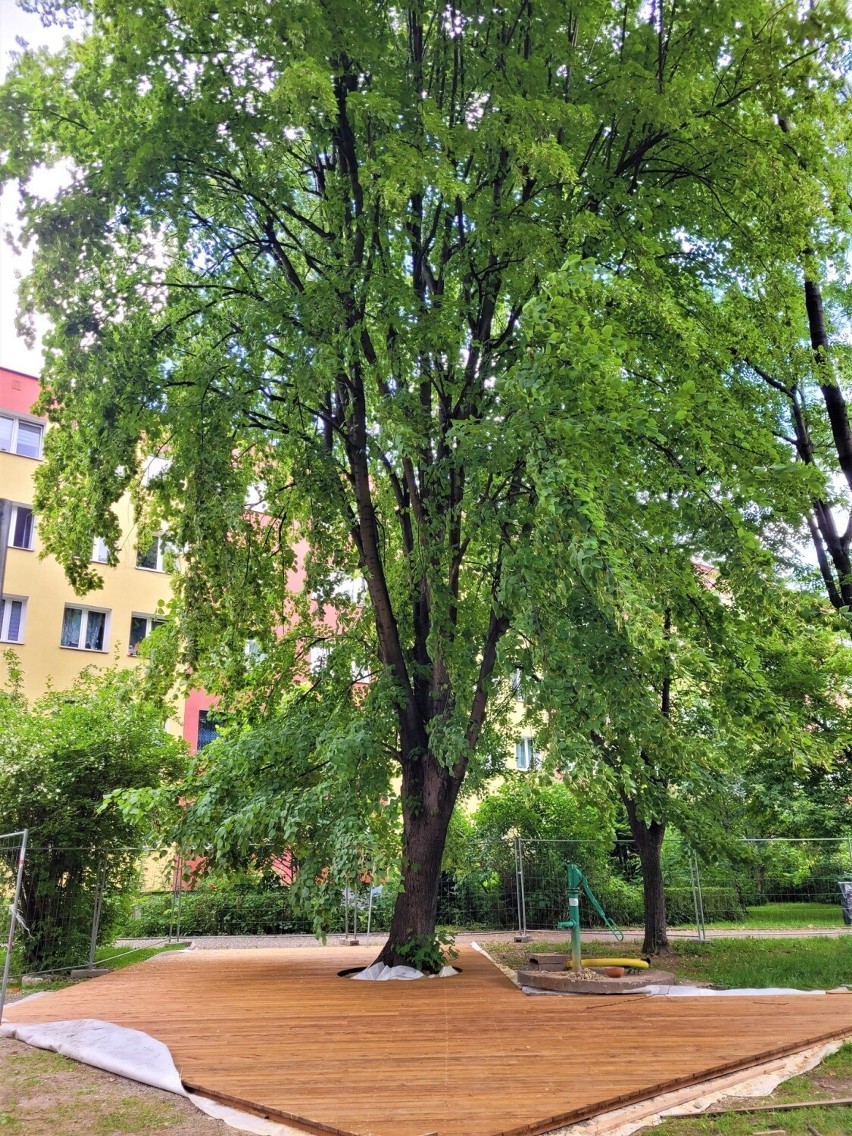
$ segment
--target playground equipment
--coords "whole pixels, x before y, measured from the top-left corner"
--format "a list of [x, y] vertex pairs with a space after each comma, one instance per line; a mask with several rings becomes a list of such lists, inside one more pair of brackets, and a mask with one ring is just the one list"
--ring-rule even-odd
[[650, 965], [649, 960], [633, 958], [590, 958], [583, 960], [581, 955], [580, 900], [581, 890], [618, 943], [624, 940], [624, 935], [608, 917], [594, 894], [586, 877], [580, 868], [574, 863], [569, 863], [567, 871], [567, 882], [569, 909], [569, 918], [557, 924], [559, 929], [570, 929], [572, 950], [570, 966], [575, 973], [581, 971], [584, 965], [588, 967], [623, 967], [635, 969], [648, 969]]

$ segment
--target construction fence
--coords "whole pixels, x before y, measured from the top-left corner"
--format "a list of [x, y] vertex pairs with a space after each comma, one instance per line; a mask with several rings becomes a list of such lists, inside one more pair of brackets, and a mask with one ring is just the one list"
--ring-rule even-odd
[[[117, 938], [144, 939], [165, 943], [184, 937], [311, 933], [313, 925], [294, 902], [291, 884], [299, 868], [285, 855], [273, 856], [261, 849], [243, 873], [215, 871], [197, 859], [186, 861], [171, 849], [113, 848], [104, 850], [27, 846], [25, 833], [0, 834], [0, 908], [9, 918], [0, 922], [0, 963], [3, 969], [3, 992], [10, 976], [90, 969], [103, 961]], [[852, 838], [731, 840], [723, 851], [707, 857], [674, 831], [663, 842], [662, 863], [669, 926], [691, 929], [703, 940], [707, 926], [841, 930], [852, 922]], [[567, 870], [570, 863], [580, 866], [609, 921], [624, 929], [643, 925], [642, 864], [631, 840], [534, 840], [517, 837], [493, 842], [471, 840], [443, 866], [438, 901], [438, 924], [456, 931], [504, 931], [523, 938], [537, 931], [552, 930], [568, 918]], [[340, 888], [323, 930], [348, 937], [387, 930], [396, 893], [392, 872], [373, 868]], [[607, 929], [591, 904], [581, 901], [581, 925], [589, 931]]]
[[0, 834], [0, 913], [0, 942], [2, 974], [0, 978], [0, 1021], [2, 1017], [10, 975], [26, 852], [27, 830]]

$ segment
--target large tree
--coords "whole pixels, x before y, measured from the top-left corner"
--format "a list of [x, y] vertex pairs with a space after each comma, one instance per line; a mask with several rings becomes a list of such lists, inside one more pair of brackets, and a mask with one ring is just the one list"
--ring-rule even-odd
[[[774, 120], [820, 122], [811, 145], [829, 150], [837, 129], [833, 69], [847, 27], [841, 6], [823, 2], [806, 13], [766, 0], [733, 5], [603, 3], [390, 3], [155, 0], [42, 0], [46, 19], [76, 9], [89, 23], [60, 56], [24, 55], [2, 94], [3, 176], [27, 178], [39, 163], [67, 160], [70, 182], [54, 201], [25, 198], [26, 234], [39, 246], [26, 302], [50, 316], [43, 406], [61, 428], [50, 432], [38, 503], [45, 543], [81, 587], [93, 583], [86, 559], [93, 536], [118, 538], [110, 504], [136, 484], [149, 528], [167, 523], [184, 556], [179, 596], [188, 663], [233, 674], [245, 638], [259, 639], [275, 670], [253, 704], [267, 715], [301, 661], [315, 621], [309, 603], [283, 595], [295, 535], [309, 542], [306, 593], [327, 594], [335, 574], [362, 573], [368, 605], [342, 628], [379, 679], [352, 699], [375, 736], [364, 750], [397, 771], [403, 828], [402, 883], [383, 960], [394, 963], [434, 933], [437, 882], [448, 820], [486, 728], [489, 703], [548, 581], [556, 603], [580, 586], [617, 609], [630, 589], [632, 532], [620, 527], [620, 506], [643, 491], [647, 442], [679, 468], [685, 454], [713, 449], [715, 477], [738, 471], [733, 511], [745, 512], [769, 465], [786, 460], [738, 417], [711, 446], [708, 410], [724, 401], [726, 368], [705, 369], [689, 343], [702, 324], [682, 298], [693, 287], [712, 292], [815, 229], [823, 209]], [[623, 353], [642, 375], [642, 314], [664, 332], [639, 387], [648, 395], [639, 413], [622, 411]], [[285, 778], [274, 756], [282, 797], [248, 807], [242, 819], [274, 837], [301, 783]], [[341, 746], [326, 739], [320, 683], [315, 684], [316, 747], [304, 778], [314, 787]], [[168, 468], [140, 484], [140, 462], [151, 453], [168, 454]], [[251, 486], [260, 487], [266, 518], [245, 509]], [[351, 685], [351, 668], [329, 666], [328, 677]], [[795, 209], [774, 208], [780, 190]]]

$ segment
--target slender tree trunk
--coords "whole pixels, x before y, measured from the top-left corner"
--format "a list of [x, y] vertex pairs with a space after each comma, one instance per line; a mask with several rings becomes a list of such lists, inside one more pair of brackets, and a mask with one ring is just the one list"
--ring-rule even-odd
[[402, 890], [396, 899], [387, 943], [376, 960], [391, 966], [416, 964], [412, 952], [429, 946], [434, 940], [441, 866], [448, 828], [457, 796], [458, 788], [450, 770], [441, 766], [430, 752], [421, 758], [409, 760], [404, 769], [401, 793], [403, 802], [403, 835]]
[[644, 933], [643, 953], [653, 955], [669, 953], [670, 948], [667, 933], [667, 922], [663, 875], [661, 863], [661, 850], [666, 828], [665, 822], [652, 821], [649, 825], [639, 818], [635, 801], [625, 800], [631, 832], [636, 843], [642, 868], [644, 908]]

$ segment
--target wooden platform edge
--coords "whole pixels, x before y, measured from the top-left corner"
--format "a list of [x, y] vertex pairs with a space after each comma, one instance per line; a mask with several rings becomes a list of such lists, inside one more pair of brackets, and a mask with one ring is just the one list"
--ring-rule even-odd
[[[802, 1052], [819, 1044], [835, 1040], [852, 1040], [852, 1023], [840, 1029], [827, 1031], [804, 1041], [764, 1051], [751, 1057], [729, 1062], [704, 1070], [699, 1075], [688, 1075], [657, 1083], [651, 1092], [641, 1090], [608, 1098], [591, 1106], [573, 1110], [517, 1127], [500, 1129], [482, 1136], [545, 1136], [557, 1129], [578, 1123], [679, 1090], [696, 1086]], [[288, 1112], [273, 1106], [267, 1106], [184, 1080], [184, 1087], [190, 1092], [226, 1106], [277, 1122], [295, 1125], [311, 1136], [361, 1136], [356, 1133]]]
[[271, 1121], [295, 1125], [302, 1129], [310, 1136], [359, 1136], [351, 1131], [302, 1117], [271, 1106], [267, 1106], [225, 1093], [216, 1092], [206, 1087], [195, 1085], [188, 1081], [182, 1081], [183, 1088], [195, 1096], [200, 1096], [217, 1104], [226, 1106]]
[[651, 1092], [642, 1091], [620, 1095], [603, 1101], [592, 1107], [577, 1109], [529, 1125], [499, 1130], [486, 1136], [545, 1136], [556, 1129], [579, 1123], [631, 1105], [638, 1104], [675, 1091], [708, 1083], [721, 1077], [761, 1066], [766, 1063], [790, 1056], [826, 1042], [837, 1040], [852, 1040], [852, 1023], [840, 1029], [832, 1030], [818, 1035], [809, 1040], [768, 1050], [749, 1058], [744, 1058], [705, 1070], [698, 1074], [685, 1076], [658, 1083]]

